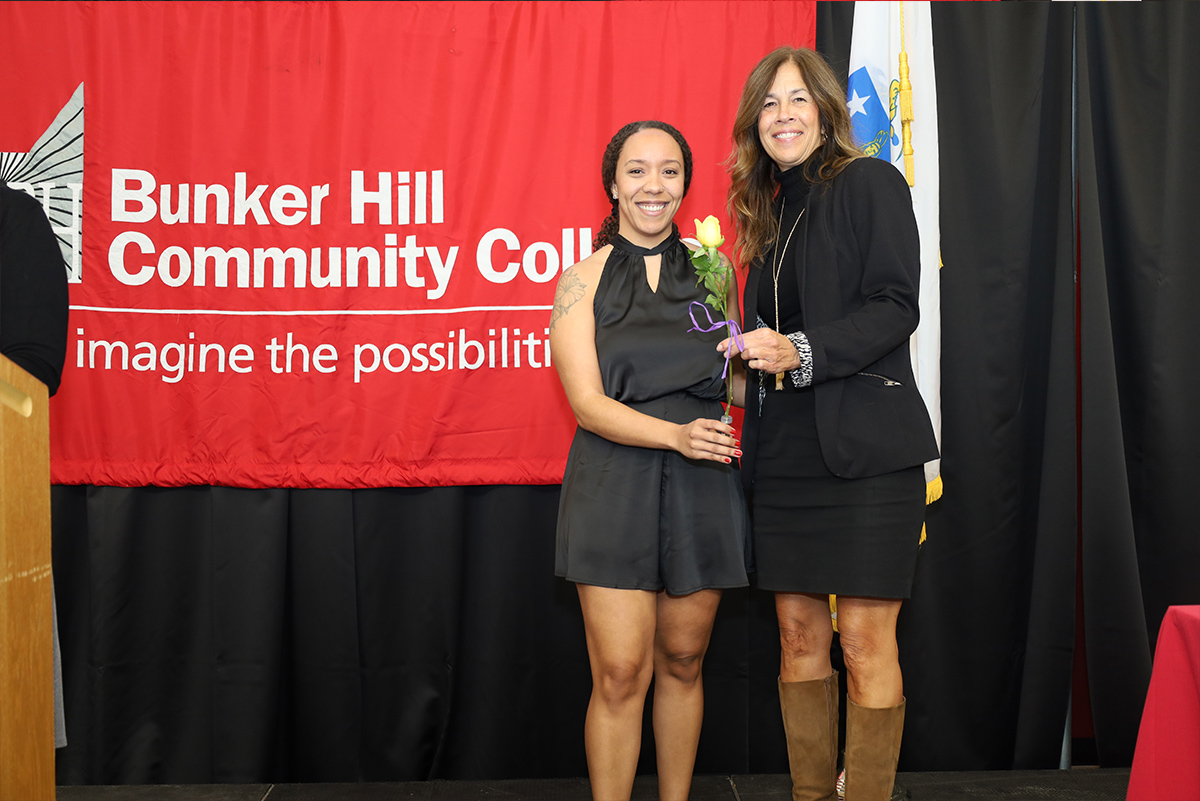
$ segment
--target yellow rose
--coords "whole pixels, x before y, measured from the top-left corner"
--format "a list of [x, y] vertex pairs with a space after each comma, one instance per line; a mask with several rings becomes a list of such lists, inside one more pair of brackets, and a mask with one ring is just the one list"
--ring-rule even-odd
[[710, 215], [702, 222], [699, 220], [695, 220], [696, 230], [696, 237], [702, 246], [713, 248], [721, 246], [724, 242], [724, 238], [721, 234], [719, 221], [714, 215]]

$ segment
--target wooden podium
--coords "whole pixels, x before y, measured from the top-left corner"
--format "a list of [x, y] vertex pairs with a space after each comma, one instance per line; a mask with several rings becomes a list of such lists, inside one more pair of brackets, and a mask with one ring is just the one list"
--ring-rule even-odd
[[0, 356], [0, 801], [41, 801], [55, 798], [51, 552], [48, 396], [46, 387], [7, 358]]

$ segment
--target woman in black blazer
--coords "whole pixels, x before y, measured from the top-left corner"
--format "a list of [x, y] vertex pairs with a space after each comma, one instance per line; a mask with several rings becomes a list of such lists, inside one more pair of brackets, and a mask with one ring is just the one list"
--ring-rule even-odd
[[847, 672], [846, 798], [850, 801], [890, 798], [905, 713], [895, 629], [901, 601], [910, 594], [926, 500], [922, 464], [939, 456], [927, 411], [914, 382], [908, 341], [918, 322], [919, 251], [917, 229], [907, 183], [893, 166], [864, 156], [853, 143], [844, 89], [823, 59], [812, 50], [782, 48], [767, 55], [747, 77], [735, 122], [729, 206], [737, 228], [735, 256], [749, 266], [744, 299], [747, 332], [740, 355], [750, 369], [745, 392], [743, 479], [751, 505], [758, 587], [774, 591], [781, 638], [780, 693], [795, 799], [836, 799], [838, 740], [838, 678], [831, 666], [832, 625], [828, 596], [838, 596], [838, 629]]

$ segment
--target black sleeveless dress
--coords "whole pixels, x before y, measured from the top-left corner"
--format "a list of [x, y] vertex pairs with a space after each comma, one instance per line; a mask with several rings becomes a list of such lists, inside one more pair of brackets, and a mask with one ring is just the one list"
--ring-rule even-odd
[[[581, 583], [615, 588], [659, 591], [681, 596], [702, 589], [746, 586], [749, 557], [748, 519], [739, 476], [732, 466], [712, 461], [691, 460], [674, 451], [620, 445], [579, 427], [571, 446], [563, 481], [557, 528], [556, 575]], [[674, 233], [653, 249], [640, 248], [617, 235], [598, 283], [594, 301], [596, 346], [605, 394], [645, 414], [680, 424], [702, 417], [720, 419], [725, 392], [722, 355], [714, 348], [726, 335], [724, 328], [709, 333], [690, 332], [689, 303], [705, 299], [683, 245]], [[658, 291], [652, 291], [647, 281], [644, 256], [662, 254]]]

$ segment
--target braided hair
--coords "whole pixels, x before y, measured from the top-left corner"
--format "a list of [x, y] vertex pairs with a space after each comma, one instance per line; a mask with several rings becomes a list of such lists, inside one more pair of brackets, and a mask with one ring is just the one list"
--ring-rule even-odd
[[619, 200], [612, 197], [612, 188], [615, 183], [617, 164], [621, 152], [627, 140], [635, 133], [648, 129], [662, 130], [671, 136], [679, 146], [683, 156], [684, 178], [684, 196], [686, 196], [692, 177], [692, 153], [683, 135], [675, 128], [667, 123], [655, 120], [645, 120], [628, 123], [616, 132], [606, 147], [602, 160], [601, 174], [603, 190], [611, 203], [611, 212], [604, 220], [593, 240], [593, 250], [597, 250], [609, 243], [619, 230]]

